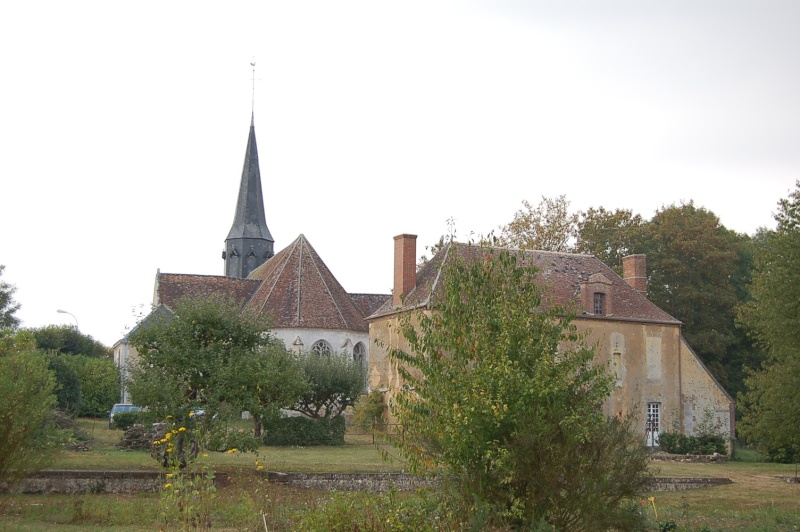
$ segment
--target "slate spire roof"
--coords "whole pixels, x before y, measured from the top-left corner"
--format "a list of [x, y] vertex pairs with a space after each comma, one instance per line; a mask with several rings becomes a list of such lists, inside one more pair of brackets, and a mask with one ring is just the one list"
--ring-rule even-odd
[[[246, 306], [246, 310], [253, 312], [271, 312], [274, 328], [318, 328], [351, 330], [367, 332], [368, 328], [364, 313], [354, 300], [339, 283], [302, 233], [295, 241], [266, 262], [251, 272], [248, 279], [259, 279], [261, 284]], [[384, 302], [390, 296], [386, 295], [381, 297]]]
[[251, 121], [238, 198], [234, 221], [226, 239], [241, 238], [258, 238], [274, 242], [266, 222], [262, 189], [254, 124], [254, 115], [251, 114]]
[[225, 275], [231, 277], [246, 278], [251, 271], [273, 256], [273, 239], [266, 222], [253, 115], [251, 113], [251, 121], [245, 157], [234, 220], [225, 242], [225, 250], [222, 256], [225, 261]]

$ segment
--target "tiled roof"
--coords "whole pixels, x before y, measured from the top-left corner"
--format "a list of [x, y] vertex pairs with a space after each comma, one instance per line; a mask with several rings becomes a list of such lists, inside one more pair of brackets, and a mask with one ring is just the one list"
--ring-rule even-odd
[[172, 308], [178, 299], [184, 296], [199, 297], [221, 294], [231, 297], [234, 301], [242, 306], [247, 302], [259, 286], [259, 282], [255, 280], [221, 276], [159, 273], [157, 274], [154, 298], [154, 306], [162, 304]]
[[254, 312], [271, 314], [274, 328], [314, 328], [351, 330], [368, 332], [368, 325], [362, 312], [332, 274], [302, 233], [293, 243], [250, 273], [248, 280], [260, 280], [260, 286], [247, 305], [247, 309]]
[[365, 317], [369, 316], [378, 310], [386, 302], [391, 299], [391, 294], [349, 294], [355, 305]]
[[[591, 255], [538, 251], [509, 250], [517, 254], [519, 263], [536, 266], [545, 288], [545, 295], [555, 304], [569, 307], [575, 304], [580, 304], [581, 296], [580, 283], [589, 281], [589, 277], [595, 274], [600, 274], [611, 282], [610, 306], [613, 310], [612, 314], [599, 316], [583, 313], [579, 317], [670, 323], [681, 323], [659, 308], [631, 286], [603, 262]], [[441, 288], [441, 265], [447, 262], [450, 254], [455, 253], [468, 260], [475, 260], [491, 250], [497, 251], [497, 248], [488, 248], [472, 245], [453, 243], [441, 251], [418, 271], [416, 286], [405, 298], [403, 307], [393, 309], [391, 299], [369, 318], [375, 318], [411, 308], [428, 305], [432, 294]]]

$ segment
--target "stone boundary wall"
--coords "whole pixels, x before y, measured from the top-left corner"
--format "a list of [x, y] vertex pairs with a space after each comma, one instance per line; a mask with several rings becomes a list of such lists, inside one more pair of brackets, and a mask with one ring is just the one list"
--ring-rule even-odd
[[[147, 492], [157, 492], [161, 487], [163, 480], [158, 472], [136, 471], [109, 471], [53, 470], [44, 470], [32, 477], [24, 479], [14, 488], [13, 492], [28, 494], [65, 494], [88, 493], [104, 493], [113, 494]], [[216, 473], [214, 481], [215, 485], [224, 487], [228, 482], [227, 475], [223, 473]], [[6, 483], [0, 482], [0, 493], [11, 491]]]
[[[158, 472], [145, 472], [139, 471], [117, 472], [61, 470], [45, 470], [33, 477], [24, 480], [13, 490], [18, 493], [33, 494], [58, 494], [103, 493], [114, 494], [144, 492], [156, 492], [160, 490], [163, 480]], [[435, 486], [439, 480], [422, 478], [402, 473], [372, 473], [350, 474], [315, 473], [284, 473], [270, 472], [265, 474], [269, 482], [300, 488], [336, 491], [358, 491], [385, 492], [392, 488], [402, 491], [414, 490], [424, 486]], [[653, 479], [652, 491], [673, 491], [708, 487], [733, 483], [729, 478], [695, 478], [657, 477]], [[226, 486], [229, 482], [227, 474], [217, 473], [214, 481], [217, 486]], [[9, 491], [7, 484], [0, 483], [0, 493]]]
[[715, 453], [711, 455], [694, 455], [686, 454], [686, 455], [662, 453], [655, 453], [651, 455], [651, 459], [655, 461], [689, 462], [714, 463], [726, 463], [728, 460], [728, 456], [723, 454]]

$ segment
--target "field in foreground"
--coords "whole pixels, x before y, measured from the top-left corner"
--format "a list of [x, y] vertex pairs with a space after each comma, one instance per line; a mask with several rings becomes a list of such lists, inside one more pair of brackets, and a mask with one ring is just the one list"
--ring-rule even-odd
[[[650, 530], [670, 530], [667, 523], [674, 522], [678, 530], [707, 531], [742, 530], [780, 531], [800, 530], [800, 484], [788, 484], [786, 479], [795, 475], [795, 466], [752, 462], [732, 462], [725, 464], [695, 464], [653, 463], [654, 471], [660, 476], [726, 477], [733, 480], [733, 484], [695, 490], [646, 494], [654, 497], [658, 520], [649, 501], [642, 509], [649, 515]], [[33, 530], [152, 530], [158, 528], [159, 496], [154, 494], [114, 495], [83, 494], [38, 496], [32, 495], [0, 496], [0, 531]], [[230, 485], [217, 491], [212, 510], [213, 525], [216, 530], [264, 530], [265, 521], [269, 530], [292, 530], [300, 515], [342, 494], [296, 489], [269, 483], [254, 467], [256, 455], [214, 454], [210, 457], [215, 468], [229, 474], [232, 481]], [[261, 448], [258, 459], [269, 470], [280, 471], [353, 472], [394, 471], [402, 469], [402, 463], [384, 463], [369, 436], [348, 436], [348, 445], [337, 448]], [[54, 466], [58, 468], [125, 470], [140, 469], [156, 470], [154, 463], [147, 453], [117, 451], [112, 447], [122, 433], [108, 430], [101, 422], [82, 421], [93, 432], [95, 439], [94, 450], [82, 453], [65, 453]], [[379, 497], [373, 494], [361, 494], [356, 497]]]

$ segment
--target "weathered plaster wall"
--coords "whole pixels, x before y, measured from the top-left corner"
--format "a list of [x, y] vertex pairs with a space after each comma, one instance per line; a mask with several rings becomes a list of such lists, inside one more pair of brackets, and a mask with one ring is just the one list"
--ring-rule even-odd
[[[306, 328], [283, 328], [271, 330], [275, 337], [283, 341], [287, 349], [297, 352], [301, 346], [303, 352], [308, 352], [317, 341], [324, 340], [330, 344], [334, 352], [343, 352], [352, 356], [354, 346], [360, 342], [364, 345], [366, 351], [364, 363], [369, 364], [370, 342], [368, 333], [346, 330]], [[297, 343], [298, 337], [303, 346]]]
[[681, 337], [681, 361], [683, 376], [682, 400], [683, 404], [683, 428], [686, 434], [692, 434], [698, 430], [703, 423], [717, 425], [726, 436], [734, 434], [735, 427], [734, 406], [733, 400], [708, 371], [685, 340]]
[[613, 320], [577, 318], [574, 322], [578, 330], [587, 334], [586, 340], [588, 344], [596, 346], [596, 361], [608, 367], [615, 378], [615, 389], [604, 405], [604, 412], [609, 415], [627, 415], [633, 412], [640, 421], [639, 426], [644, 433], [647, 414], [647, 403], [660, 403], [660, 432], [667, 430], [680, 421], [681, 380], [680, 375], [680, 330], [678, 326]]

